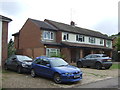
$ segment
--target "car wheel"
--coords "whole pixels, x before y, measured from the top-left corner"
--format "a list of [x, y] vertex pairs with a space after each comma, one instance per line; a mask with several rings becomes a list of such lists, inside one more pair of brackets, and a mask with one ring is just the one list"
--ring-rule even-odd
[[109, 69], [111, 67], [105, 67], [105, 69]]
[[22, 68], [19, 66], [18, 65], [17, 71], [19, 74], [22, 73]]
[[32, 77], [36, 77], [36, 74], [33, 68], [31, 71], [31, 75]]
[[4, 68], [6, 70], [8, 70], [8, 67], [5, 63]]
[[58, 84], [61, 83], [61, 79], [60, 74], [56, 73], [54, 76], [54, 82]]
[[82, 68], [83, 66], [81, 62], [78, 62], [77, 65], [77, 67]]
[[100, 70], [101, 68], [102, 70], [102, 66], [101, 63], [97, 62], [95, 65], [96, 69]]

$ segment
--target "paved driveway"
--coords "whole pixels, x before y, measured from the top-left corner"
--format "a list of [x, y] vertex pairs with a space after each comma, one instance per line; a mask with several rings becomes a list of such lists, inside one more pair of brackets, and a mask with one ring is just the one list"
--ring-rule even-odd
[[83, 77], [82, 81], [81, 81], [74, 83], [59, 84], [55, 84], [51, 79], [48, 79], [41, 77], [32, 78], [29, 74], [17, 74], [16, 72], [10, 71], [3, 71], [2, 80], [2, 87], [5, 88], [71, 88], [76, 86], [81, 85], [88, 83], [94, 82], [100, 80], [106, 79], [114, 77], [118, 77], [118, 70], [116, 69], [103, 70], [99, 70], [87, 68], [81, 68], [81, 69], [83, 72]]

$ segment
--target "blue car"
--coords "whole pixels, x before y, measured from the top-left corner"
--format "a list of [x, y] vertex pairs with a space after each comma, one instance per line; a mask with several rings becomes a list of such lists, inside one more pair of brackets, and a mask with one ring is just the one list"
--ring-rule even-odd
[[41, 57], [37, 57], [33, 62], [31, 66], [31, 76], [33, 77], [37, 76], [37, 75], [46, 77], [51, 78], [53, 79], [55, 83], [70, 82], [76, 82], [82, 79], [82, 71], [78, 68], [70, 65], [65, 61], [63, 59], [54, 57], [50, 58], [49, 58], [45, 56], [39, 56]]

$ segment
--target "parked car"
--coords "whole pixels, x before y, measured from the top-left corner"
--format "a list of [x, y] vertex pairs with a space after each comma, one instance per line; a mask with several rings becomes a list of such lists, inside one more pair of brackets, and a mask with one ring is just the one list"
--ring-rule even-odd
[[99, 70], [100, 69], [102, 69], [102, 67], [105, 67], [105, 69], [109, 69], [112, 65], [112, 63], [111, 58], [104, 54], [90, 54], [86, 56], [85, 57], [78, 60], [76, 64], [77, 64], [77, 67], [82, 68], [84, 66], [88, 66], [93, 67]]
[[44, 56], [39, 56], [41, 57], [37, 57], [33, 62], [31, 66], [32, 70], [31, 68], [31, 76], [34, 77], [38, 75], [46, 77], [51, 78], [53, 79], [55, 83], [70, 82], [76, 82], [82, 79], [82, 72], [79, 68], [69, 65], [67, 62], [60, 58], [54, 57], [49, 58]]
[[19, 55], [13, 55], [7, 59], [4, 65], [4, 68], [7, 70], [8, 69], [17, 71], [19, 73], [26, 72], [30, 72], [31, 68], [32, 60], [33, 59], [27, 56]]

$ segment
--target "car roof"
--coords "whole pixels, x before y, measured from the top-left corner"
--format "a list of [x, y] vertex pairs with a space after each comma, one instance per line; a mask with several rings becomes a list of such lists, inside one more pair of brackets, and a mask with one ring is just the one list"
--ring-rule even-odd
[[55, 57], [51, 57], [43, 56], [39, 56], [41, 57], [36, 57], [36, 59], [45, 59], [49, 61], [49, 60], [60, 59], [62, 58]]
[[91, 55], [95, 55], [102, 56], [106, 54], [89, 54]]

